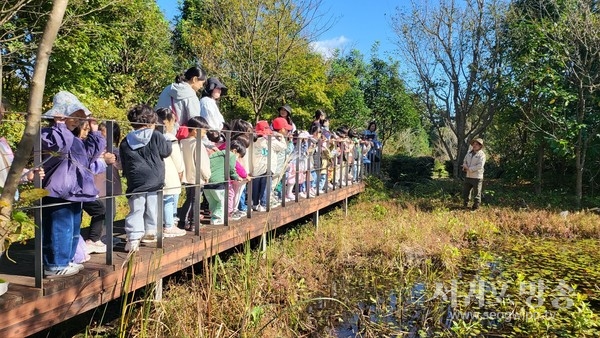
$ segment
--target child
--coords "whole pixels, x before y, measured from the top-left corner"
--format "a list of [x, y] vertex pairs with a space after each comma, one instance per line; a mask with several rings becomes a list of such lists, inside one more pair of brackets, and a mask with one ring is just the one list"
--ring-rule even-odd
[[[272, 198], [271, 199], [271, 206], [275, 207], [279, 205], [279, 201], [273, 192], [277, 187], [287, 166], [287, 162], [290, 160], [290, 156], [294, 149], [293, 143], [288, 141], [288, 135], [294, 127], [288, 123], [286, 119], [282, 117], [278, 117], [273, 120], [272, 125], [276, 139], [282, 142], [285, 146], [284, 150], [278, 151], [275, 148], [276, 158], [276, 166], [271, 168], [274, 175], [271, 187]], [[284, 189], [282, 188], [282, 192], [281, 196], [283, 196]]]
[[123, 169], [123, 174], [127, 181], [127, 187], [128, 201], [130, 211], [125, 220], [125, 229], [127, 237], [127, 243], [124, 250], [130, 252], [139, 250], [140, 241], [147, 243], [156, 241], [157, 221], [157, 190], [163, 189], [165, 178], [165, 167], [164, 160], [172, 153], [172, 144], [165, 139], [163, 135], [154, 129], [158, 118], [151, 107], [142, 104], [134, 107], [128, 112], [127, 118], [132, 124], [134, 130], [127, 135], [119, 147]]
[[174, 237], [183, 236], [186, 234], [185, 230], [179, 229], [175, 224], [175, 219], [177, 212], [177, 207], [179, 198], [181, 191], [181, 182], [184, 172], [184, 165], [181, 151], [174, 131], [176, 122], [176, 117], [169, 108], [159, 108], [156, 112], [159, 119], [164, 126], [163, 134], [166, 140], [171, 143], [172, 149], [171, 155], [165, 159], [165, 185], [163, 198], [164, 218], [164, 226], [163, 235], [166, 237]]
[[[91, 168], [94, 175], [94, 182], [96, 187], [99, 192], [98, 197], [95, 201], [83, 203], [83, 209], [91, 218], [89, 229], [88, 233], [82, 234], [85, 241], [86, 254], [101, 253], [105, 253], [107, 249], [105, 245], [101, 240], [106, 214], [106, 206], [104, 198], [106, 195], [106, 170], [111, 170], [115, 169], [116, 158], [115, 154], [109, 153], [104, 151], [102, 155], [91, 164]], [[76, 136], [82, 139], [86, 139], [90, 127], [85, 125], [88, 121], [83, 121], [82, 128], [77, 128], [73, 131]], [[119, 189], [114, 189], [113, 193], [118, 195], [122, 193], [118, 170], [113, 170], [117, 172], [113, 177], [119, 185], [112, 185]], [[105, 126], [102, 122], [98, 128], [102, 136], [106, 139], [106, 133]], [[120, 132], [117, 125], [117, 131]]]
[[312, 135], [313, 151], [313, 169], [311, 172], [311, 189], [316, 190], [317, 188], [321, 194], [324, 190], [327, 179], [327, 172], [331, 155], [324, 137], [322, 133], [322, 129], [318, 126], [312, 126], [310, 133]]
[[[268, 139], [273, 133], [267, 121], [262, 120], [257, 122], [255, 129], [257, 136], [254, 144], [251, 164], [252, 188], [252, 199], [254, 211], [266, 212], [266, 197], [268, 177], [277, 166], [277, 153], [285, 149], [286, 145], [275, 137], [271, 137], [271, 153], [269, 147]], [[271, 172], [268, 171], [269, 167], [269, 156]]]
[[90, 202], [96, 200], [98, 192], [94, 185], [93, 175], [90, 167], [92, 162], [97, 159], [105, 148], [106, 142], [98, 130], [98, 126], [93, 120], [90, 124], [91, 131], [85, 140], [77, 138], [72, 132], [79, 124], [79, 119], [86, 119], [91, 113], [74, 95], [63, 90], [54, 96], [52, 109], [45, 113], [44, 117], [54, 119], [53, 126], [41, 129], [41, 138], [45, 176], [42, 185], [48, 192], [48, 196], [43, 199], [43, 205], [50, 205], [43, 208], [42, 213], [42, 236], [44, 273], [46, 277], [63, 277], [77, 274], [84, 266], [72, 262], [79, 241], [82, 210], [82, 202]]
[[[240, 140], [247, 150], [253, 141], [254, 135], [253, 137], [254, 128], [250, 122], [240, 119], [235, 119], [230, 122], [231, 136], [231, 140]], [[246, 189], [247, 183], [250, 179], [248, 174], [245, 181], [233, 181], [233, 187], [234, 195], [232, 219], [236, 220], [242, 218], [247, 210], [246, 199]], [[250, 173], [250, 156], [245, 156], [236, 162], [236, 171], [237, 169], [237, 164], [241, 165], [246, 173]]]
[[[186, 200], [179, 211], [180, 227], [186, 230], [192, 230], [194, 206], [195, 202], [196, 189], [201, 189], [201, 185], [205, 184], [209, 180], [211, 175], [210, 166], [210, 162], [208, 152], [203, 142], [199, 143], [201, 148], [199, 160], [197, 157], [196, 143], [198, 132], [201, 138], [205, 138], [209, 125], [203, 117], [193, 117], [188, 122], [189, 133], [188, 137], [180, 141], [180, 144], [185, 168], [183, 182], [186, 187]], [[201, 177], [201, 181], [196, 183], [196, 172], [199, 166]]]
[[[211, 215], [211, 225], [224, 225], [224, 214], [225, 184], [227, 179], [225, 171], [226, 151], [220, 150], [210, 155], [210, 162], [211, 172], [210, 183], [205, 186], [204, 192], [208, 202]], [[237, 159], [242, 157], [246, 154], [246, 149], [240, 141], [232, 141], [230, 146], [229, 163], [229, 178], [233, 180], [240, 180], [235, 168]]]

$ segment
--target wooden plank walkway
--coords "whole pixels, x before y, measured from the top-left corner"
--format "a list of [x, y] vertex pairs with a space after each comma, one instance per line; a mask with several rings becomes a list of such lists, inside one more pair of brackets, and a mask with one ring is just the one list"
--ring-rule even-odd
[[[114, 264], [110, 266], [105, 264], [105, 256], [101, 254], [92, 255], [92, 260], [84, 264], [86, 268], [75, 276], [59, 279], [45, 279], [43, 289], [34, 289], [34, 248], [33, 243], [22, 246], [15, 245], [8, 254], [16, 263], [11, 262], [4, 256], [0, 262], [0, 277], [10, 282], [9, 291], [0, 298], [0, 337], [24, 337], [50, 327], [58, 323], [120, 297], [126, 270], [125, 264], [128, 254], [123, 251], [124, 242], [117, 245], [114, 252]], [[206, 226], [202, 228], [200, 237], [195, 236], [190, 231], [187, 236], [164, 239], [163, 250], [156, 250], [156, 244], [147, 245], [143, 243], [139, 252], [135, 254], [131, 291], [138, 289], [214, 255], [227, 250], [265, 233], [364, 191], [364, 182], [349, 185], [310, 199], [302, 199], [298, 202], [287, 202], [285, 207], [275, 208], [266, 213], [252, 212], [253, 217], [231, 222], [229, 226]], [[117, 236], [124, 239], [124, 233]]]

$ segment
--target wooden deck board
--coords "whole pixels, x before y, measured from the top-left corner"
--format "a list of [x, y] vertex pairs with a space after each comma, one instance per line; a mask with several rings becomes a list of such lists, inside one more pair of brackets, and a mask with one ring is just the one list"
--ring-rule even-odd
[[[33, 253], [33, 242], [22, 245], [16, 245], [11, 249], [10, 256], [17, 263], [11, 262], [4, 257], [0, 261], [0, 277], [10, 282], [9, 291], [0, 298], [0, 337], [23, 337], [47, 328], [55, 324], [99, 306], [122, 295], [123, 282], [125, 278], [128, 253], [123, 252], [124, 242], [120, 242], [114, 249], [112, 266], [105, 265], [105, 254], [95, 254], [90, 261], [84, 264], [86, 268], [78, 274], [67, 278], [53, 279], [45, 279], [42, 290], [34, 288]], [[364, 184], [356, 184], [310, 199], [302, 199], [298, 202], [287, 202], [285, 207], [279, 207], [264, 213], [253, 212], [252, 217], [230, 222], [229, 226], [204, 225], [200, 230], [201, 237], [194, 236], [190, 231], [186, 236], [164, 239], [162, 250], [157, 250], [155, 243], [142, 245], [139, 252], [135, 253], [132, 279], [129, 291], [138, 289], [201, 261], [206, 258], [227, 250], [293, 221], [304, 217], [332, 204], [339, 202], [364, 190]], [[115, 236], [123, 239], [122, 222], [115, 226]]]

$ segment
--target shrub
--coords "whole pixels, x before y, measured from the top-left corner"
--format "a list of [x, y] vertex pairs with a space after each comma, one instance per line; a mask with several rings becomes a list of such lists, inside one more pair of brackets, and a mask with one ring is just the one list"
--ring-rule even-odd
[[390, 182], [393, 186], [398, 183], [404, 184], [405, 183], [409, 185], [430, 180], [433, 176], [435, 162], [433, 157], [424, 156], [420, 157], [396, 156], [389, 157], [384, 162], [382, 170], [386, 171], [389, 176]]

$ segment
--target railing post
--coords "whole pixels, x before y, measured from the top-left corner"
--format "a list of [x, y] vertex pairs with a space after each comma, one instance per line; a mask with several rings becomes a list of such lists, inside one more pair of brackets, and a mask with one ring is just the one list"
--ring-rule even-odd
[[268, 147], [267, 162], [268, 160], [267, 167], [267, 186], [265, 190], [266, 196], [266, 210], [267, 212], [271, 210], [271, 194], [272, 182], [273, 174], [271, 164], [271, 157], [273, 156], [272, 151], [272, 135], [268, 135]]
[[[43, 205], [41, 198], [37, 203], [38, 208], [35, 208], [34, 215], [36, 225], [34, 233], [35, 236], [34, 243], [35, 248], [34, 253], [34, 265], [35, 287], [41, 289], [43, 286], [43, 275], [42, 230], [42, 211]], [[42, 166], [41, 126], [40, 124], [34, 146], [34, 168], [38, 168]], [[34, 186], [36, 188], [42, 188], [42, 180], [39, 175], [35, 175]]]
[[[156, 232], [157, 240], [157, 249], [163, 249], [163, 233], [164, 211], [164, 187], [157, 191], [157, 234]], [[157, 125], [155, 129], [162, 134], [164, 131], [164, 125]]]
[[[247, 218], [251, 218], [252, 217], [253, 205], [253, 198], [252, 200], [253, 192], [253, 182], [254, 178], [253, 176], [251, 180], [247, 182], [246, 187], [246, 214]], [[252, 156], [252, 155], [254, 151], [254, 142], [250, 142], [250, 146], [246, 156]], [[252, 134], [249, 135], [252, 136]]]
[[223, 220], [225, 225], [229, 225], [229, 204], [230, 184], [231, 186], [230, 178], [231, 180], [230, 173], [230, 160], [231, 134], [230, 130], [225, 131], [226, 142], [224, 164], [224, 176], [225, 182], [224, 207]]
[[[299, 174], [300, 166], [301, 151], [302, 145], [301, 141], [302, 142], [300, 138], [298, 138], [296, 143], [297, 149], [296, 167], [295, 174], [295, 183], [294, 192], [295, 190], [294, 198], [295, 202], [298, 202], [299, 200], [300, 185], [299, 181], [300, 173]], [[307, 183], [306, 174], [305, 172], [305, 174], [305, 187]], [[307, 165], [306, 170], [309, 170], [309, 167]], [[285, 195], [286, 197], [287, 195], [287, 191]]]
[[323, 144], [321, 139], [319, 139], [318, 144], [318, 148], [317, 148], [319, 156], [320, 162], [320, 167], [318, 171], [317, 172], [317, 188], [320, 189], [321, 174], [321, 170], [325, 169], [325, 176], [324, 191], [327, 193], [329, 190], [329, 172], [327, 167], [323, 167], [323, 161], [324, 163], [323, 154]]
[[[113, 172], [113, 165], [108, 165], [106, 169], [106, 183], [105, 181], [106, 191], [105, 207], [106, 213], [105, 222], [106, 244], [107, 249], [105, 258], [107, 265], [113, 265], [113, 232], [115, 208], [114, 205], [114, 180], [120, 177], [114, 177]], [[114, 154], [114, 121], [110, 120], [106, 122], [106, 152]]]
[[[197, 130], [196, 139], [196, 155], [195, 153], [196, 165], [194, 192], [193, 219], [194, 228], [194, 232], [195, 236], [200, 236], [200, 216], [201, 210], [200, 206], [202, 194], [202, 176], [201, 172], [202, 158], [202, 134], [201, 130]], [[190, 198], [187, 195], [186, 198]]]

